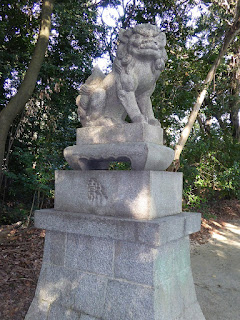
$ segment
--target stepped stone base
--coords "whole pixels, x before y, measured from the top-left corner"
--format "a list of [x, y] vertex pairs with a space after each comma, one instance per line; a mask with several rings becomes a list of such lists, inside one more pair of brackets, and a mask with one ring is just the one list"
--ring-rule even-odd
[[35, 215], [35, 226], [46, 229], [46, 236], [42, 269], [39, 279], [35, 297], [27, 314], [25, 320], [160, 320], [205, 320], [197, 301], [191, 272], [189, 242], [188, 235], [199, 230], [200, 226], [200, 214], [194, 213], [182, 213], [171, 216], [157, 218], [152, 221], [74, 213], [50, 209], [37, 211]]

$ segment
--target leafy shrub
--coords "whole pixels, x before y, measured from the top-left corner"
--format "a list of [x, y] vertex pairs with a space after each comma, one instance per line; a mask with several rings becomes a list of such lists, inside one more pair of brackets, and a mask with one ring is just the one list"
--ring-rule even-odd
[[202, 137], [197, 139], [193, 137], [190, 139], [184, 151], [181, 167], [184, 177], [184, 188], [183, 195], [187, 205], [197, 207], [211, 199], [217, 198], [240, 199], [240, 167], [239, 160], [240, 148], [239, 144], [236, 140], [227, 138], [221, 140], [217, 135], [210, 137]]

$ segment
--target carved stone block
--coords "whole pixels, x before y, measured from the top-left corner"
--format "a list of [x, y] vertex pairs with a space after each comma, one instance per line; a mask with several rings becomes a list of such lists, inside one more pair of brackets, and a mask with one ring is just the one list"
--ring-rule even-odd
[[151, 171], [76, 171], [73, 170], [69, 171], [56, 171], [55, 182], [55, 209], [63, 211], [85, 213], [90, 213], [98, 215], [116, 216], [127, 217], [137, 219], [149, 219], [176, 214], [182, 211], [182, 174], [178, 173]]
[[[58, 211], [54, 209], [44, 209], [35, 211], [35, 227], [43, 229], [47, 229], [51, 231], [56, 231], [69, 234], [76, 234], [93, 237], [124, 241], [134, 243], [150, 245], [154, 247], [158, 246], [162, 246], [167, 243], [176, 241], [190, 234], [189, 232], [189, 228], [186, 227], [190, 221], [194, 223], [195, 229], [191, 229], [191, 233], [199, 231], [201, 223], [201, 214], [197, 213], [181, 213], [173, 216], [169, 216], [161, 218], [157, 218], [152, 220], [137, 220], [126, 218], [118, 218], [107, 216], [100, 216], [88, 214], [81, 214], [72, 212]], [[61, 250], [65, 252], [66, 245]], [[60, 236], [65, 237], [62, 233]], [[50, 263], [54, 263], [52, 259]]]
[[116, 125], [106, 127], [106, 126], [85, 127], [77, 129], [77, 145], [102, 144], [115, 143], [138, 142], [149, 142], [162, 145], [163, 143], [163, 129], [159, 126], [155, 126], [147, 124], [141, 123], [126, 123], [122, 124]]
[[97, 127], [88, 127], [77, 129], [77, 145], [68, 147], [64, 151], [64, 156], [73, 170], [107, 170], [111, 162], [130, 162], [132, 170], [149, 170], [162, 171], [168, 168], [173, 160], [174, 156], [174, 152], [172, 149], [162, 145], [163, 141], [163, 132], [161, 128], [162, 127], [139, 123], [132, 124], [125, 124], [106, 127], [99, 126]]
[[64, 155], [71, 168], [75, 170], [107, 170], [109, 167], [111, 162], [117, 161], [118, 162], [130, 162], [132, 170], [147, 170], [162, 171], [168, 168], [174, 159], [174, 151], [167, 147], [151, 143], [141, 142], [133, 142], [131, 143], [125, 143], [119, 144], [115, 143], [86, 145], [79, 145], [68, 147], [64, 150]]

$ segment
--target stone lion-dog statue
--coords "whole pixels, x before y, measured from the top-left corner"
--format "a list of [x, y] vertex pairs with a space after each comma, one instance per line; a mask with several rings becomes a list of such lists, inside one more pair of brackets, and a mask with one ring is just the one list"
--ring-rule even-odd
[[91, 75], [84, 84], [80, 87], [80, 94], [77, 98], [78, 114], [83, 127], [96, 126], [108, 126], [124, 123], [127, 114], [133, 123], [146, 123], [157, 126], [161, 125], [154, 116], [150, 97], [154, 90], [156, 82], [161, 72], [164, 68], [167, 55], [165, 50], [166, 40], [165, 34], [161, 32], [157, 26], [146, 24], [141, 24], [126, 30], [120, 29], [116, 58], [113, 63], [112, 70], [107, 76], [96, 66]]

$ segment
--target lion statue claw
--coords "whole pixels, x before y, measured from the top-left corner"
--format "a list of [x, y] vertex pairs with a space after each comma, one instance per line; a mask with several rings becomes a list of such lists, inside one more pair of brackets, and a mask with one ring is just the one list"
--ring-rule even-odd
[[119, 37], [119, 42], [116, 57], [113, 63], [112, 71], [106, 76], [97, 66], [93, 71], [91, 75], [84, 84], [80, 87], [80, 94], [77, 98], [78, 114], [83, 127], [88, 126], [107, 126], [124, 123], [127, 114], [133, 123], [147, 123], [153, 125], [161, 125], [154, 116], [150, 97], [154, 90], [156, 82], [165, 65], [167, 55], [165, 50], [166, 40], [165, 34], [161, 32], [157, 27], [149, 24], [141, 24], [126, 30], [120, 30]]

